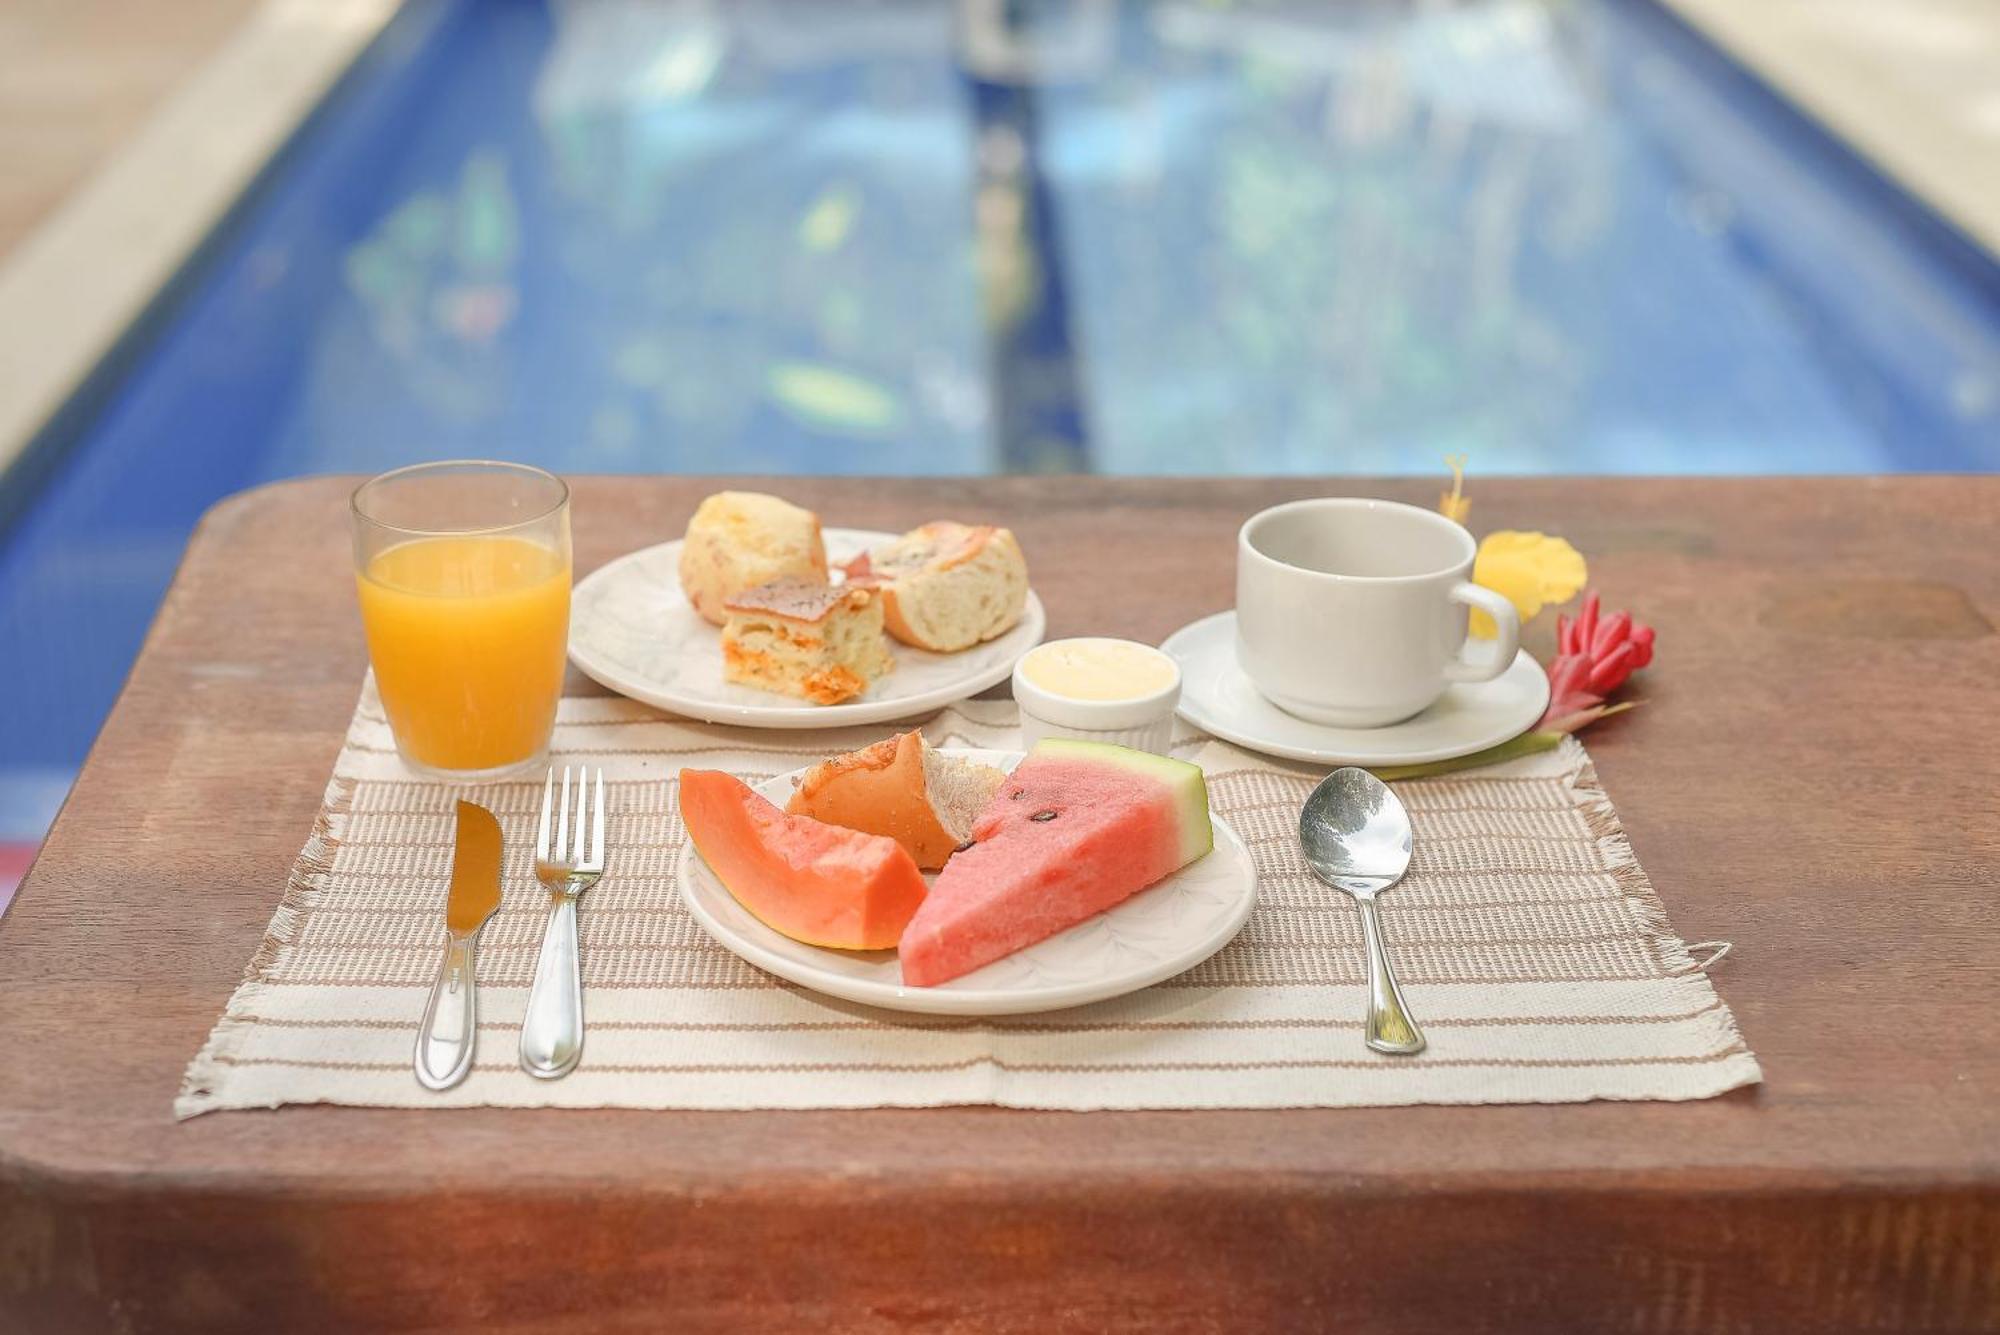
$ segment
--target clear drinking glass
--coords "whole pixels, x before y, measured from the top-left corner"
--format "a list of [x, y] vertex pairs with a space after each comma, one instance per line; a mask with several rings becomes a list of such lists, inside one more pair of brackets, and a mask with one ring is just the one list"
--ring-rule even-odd
[[354, 556], [361, 613], [378, 690], [404, 763], [421, 774], [457, 782], [481, 782], [537, 768], [545, 761], [565, 671], [571, 584], [569, 490], [559, 477], [530, 466], [488, 461], [452, 461], [412, 466], [380, 475], [359, 487], [352, 497]]

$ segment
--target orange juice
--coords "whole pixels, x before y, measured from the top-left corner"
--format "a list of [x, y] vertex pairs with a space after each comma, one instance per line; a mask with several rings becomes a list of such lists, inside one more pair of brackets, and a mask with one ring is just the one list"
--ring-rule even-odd
[[470, 535], [413, 539], [376, 552], [358, 576], [360, 606], [378, 688], [404, 756], [421, 765], [453, 771], [491, 770], [527, 761], [544, 749], [550, 737], [564, 673], [570, 598], [570, 569], [565, 554], [518, 536]]

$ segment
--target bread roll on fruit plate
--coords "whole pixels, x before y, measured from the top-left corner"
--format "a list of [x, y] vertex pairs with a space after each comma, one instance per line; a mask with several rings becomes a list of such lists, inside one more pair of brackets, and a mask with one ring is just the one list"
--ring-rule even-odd
[[[573, 593], [569, 654], [580, 670], [609, 689], [658, 708], [701, 721], [778, 729], [823, 728], [915, 718], [1008, 680], [1018, 659], [1044, 638], [1044, 607], [1031, 589], [1020, 589], [1020, 616], [997, 635], [955, 652], [932, 652], [890, 636], [883, 641], [893, 658], [892, 670], [870, 675], [865, 691], [832, 705], [725, 680], [722, 629], [694, 609], [682, 587], [684, 540], [674, 540], [616, 558], [578, 582]], [[869, 552], [911, 551], [911, 534], [828, 527], [821, 529], [826, 567], [836, 585], [845, 581], [844, 569]], [[811, 566], [811, 551], [788, 557], [787, 571]], [[1003, 580], [1000, 607], [1010, 609], [1017, 590]], [[887, 605], [886, 579], [856, 580], [855, 584], [875, 586]], [[926, 577], [919, 598], [929, 598], [937, 584]], [[733, 586], [722, 586], [717, 600], [739, 593]], [[975, 633], [994, 625], [991, 611]], [[967, 633], [956, 625], [954, 643]]]

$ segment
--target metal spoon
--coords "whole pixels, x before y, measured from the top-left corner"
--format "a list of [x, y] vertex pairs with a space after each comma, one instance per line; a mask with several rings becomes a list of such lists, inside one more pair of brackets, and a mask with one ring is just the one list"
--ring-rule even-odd
[[1364, 1041], [1370, 1049], [1389, 1054], [1413, 1054], [1424, 1050], [1427, 1041], [1406, 1008], [1384, 948], [1375, 899], [1402, 879], [1411, 858], [1412, 832], [1408, 815], [1395, 793], [1366, 770], [1350, 767], [1335, 770], [1311, 793], [1300, 815], [1299, 838], [1308, 864], [1319, 879], [1354, 898], [1360, 910], [1368, 960], [1370, 1002]]

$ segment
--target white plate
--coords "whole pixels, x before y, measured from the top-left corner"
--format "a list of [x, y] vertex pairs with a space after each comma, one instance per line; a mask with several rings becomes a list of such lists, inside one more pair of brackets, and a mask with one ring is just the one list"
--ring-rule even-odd
[[[904, 987], [894, 951], [842, 951], [797, 943], [765, 925], [733, 899], [688, 840], [676, 863], [676, 880], [691, 914], [720, 944], [761, 969], [824, 994], [885, 1009], [949, 1015], [994, 1015], [1046, 1011], [1103, 1000], [1135, 991], [1187, 970], [1213, 954], [1237, 934], [1256, 903], [1256, 876], [1249, 850], [1225, 822], [1213, 816], [1214, 851], [1109, 910], [1048, 939], [962, 977], [934, 987]], [[1022, 753], [946, 748], [947, 752], [1012, 770]], [[755, 790], [782, 806], [801, 770], [758, 784]]]
[[[636, 551], [611, 561], [578, 583], [573, 594], [569, 654], [581, 671], [613, 691], [699, 721], [776, 729], [834, 727], [905, 719], [969, 697], [1008, 678], [1019, 658], [1043, 639], [1046, 615], [1037, 596], [1030, 590], [1021, 622], [997, 639], [954, 654], [933, 654], [891, 641], [896, 668], [856, 699], [828, 707], [723, 681], [719, 629], [696, 614], [680, 589], [678, 570], [680, 540]], [[863, 551], [894, 540], [894, 533], [828, 528], [823, 533], [830, 565], [839, 566]]]
[[1321, 764], [1379, 766], [1425, 763], [1471, 754], [1511, 739], [1536, 723], [1549, 706], [1549, 683], [1540, 665], [1523, 650], [1503, 675], [1485, 683], [1453, 685], [1426, 710], [1401, 723], [1375, 728], [1344, 728], [1310, 722], [1288, 714], [1262, 696], [1239, 666], [1235, 654], [1235, 612], [1229, 611], [1207, 617], [1180, 629], [1160, 646], [1181, 664], [1183, 689], [1177, 713], [1205, 732], [1262, 753]]

